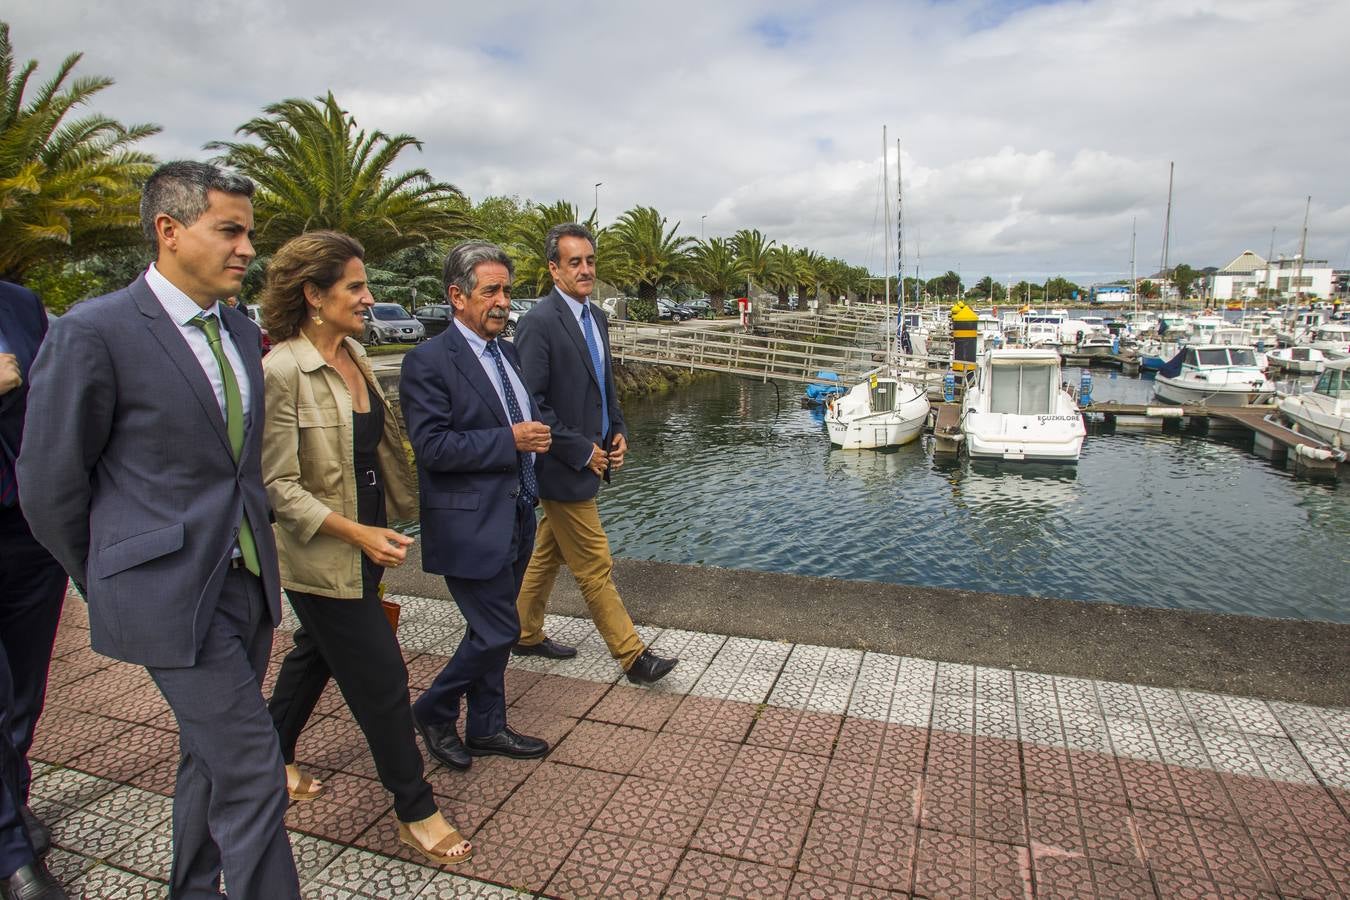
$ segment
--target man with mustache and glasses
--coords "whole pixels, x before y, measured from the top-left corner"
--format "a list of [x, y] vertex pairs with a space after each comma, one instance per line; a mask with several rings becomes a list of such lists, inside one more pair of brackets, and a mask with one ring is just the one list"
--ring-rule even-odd
[[627, 442], [622, 412], [615, 394], [605, 313], [589, 300], [595, 281], [595, 240], [586, 227], [570, 223], [552, 227], [546, 238], [545, 253], [555, 288], [518, 322], [517, 341], [527, 382], [543, 421], [551, 427], [555, 446], [538, 468], [543, 518], [539, 528], [536, 552], [530, 562], [518, 602], [521, 631], [515, 654], [562, 658], [574, 656], [576, 649], [549, 639], [543, 632], [545, 606], [561, 563], [565, 562], [576, 579], [596, 626], [630, 683], [651, 684], [668, 675], [678, 660], [654, 655], [639, 637], [613, 582], [611, 554], [595, 500], [600, 483], [623, 465]]
[[[452, 326], [406, 355], [400, 378], [401, 404], [418, 468], [424, 571], [443, 576], [468, 625], [463, 639], [447, 665], [413, 706], [414, 722], [432, 756], [453, 769], [468, 769], [474, 756], [499, 755], [521, 759], [543, 756], [550, 749], [545, 741], [516, 732], [506, 724], [504, 673], [519, 630], [515, 600], [533, 547], [538, 490], [534, 460], [551, 449], [550, 429], [539, 420], [521, 375], [515, 347], [500, 338], [509, 320], [513, 263], [503, 249], [484, 241], [467, 241], [449, 250], [443, 269], [443, 284], [455, 314]], [[468, 700], [463, 741], [456, 726], [461, 698]]]

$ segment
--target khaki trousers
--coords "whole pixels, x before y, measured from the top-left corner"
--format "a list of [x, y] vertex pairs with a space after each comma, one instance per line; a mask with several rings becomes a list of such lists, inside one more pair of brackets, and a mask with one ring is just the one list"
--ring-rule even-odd
[[517, 601], [521, 630], [520, 645], [530, 646], [542, 642], [546, 602], [551, 593], [560, 565], [565, 563], [575, 578], [597, 629], [606, 642], [610, 653], [626, 671], [643, 652], [644, 646], [619, 595], [612, 576], [613, 565], [607, 538], [600, 520], [596, 501], [566, 502], [540, 499], [544, 514], [539, 525], [534, 548]]

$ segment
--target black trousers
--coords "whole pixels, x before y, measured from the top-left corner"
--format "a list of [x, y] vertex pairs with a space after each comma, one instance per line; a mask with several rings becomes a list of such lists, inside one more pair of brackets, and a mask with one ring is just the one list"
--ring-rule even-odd
[[366, 572], [366, 595], [358, 599], [335, 599], [289, 590], [287, 596], [302, 625], [294, 634], [295, 646], [282, 663], [269, 705], [286, 763], [294, 762], [296, 743], [331, 677], [335, 680], [368, 743], [382, 784], [393, 794], [396, 814], [402, 822], [415, 822], [431, 816], [437, 809], [431, 788], [424, 776], [424, 762], [416, 743], [409, 696], [407, 670], [394, 633], [371, 586], [380, 580]]
[[0, 507], [0, 878], [6, 878], [34, 860], [32, 847], [20, 815], [20, 807], [27, 802], [31, 772], [27, 756], [44, 702], [50, 660], [66, 587], [66, 572], [33, 537], [18, 506]]

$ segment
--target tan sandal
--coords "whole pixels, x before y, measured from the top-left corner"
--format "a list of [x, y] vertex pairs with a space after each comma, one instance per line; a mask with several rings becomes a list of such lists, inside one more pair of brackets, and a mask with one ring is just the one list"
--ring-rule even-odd
[[301, 802], [312, 800], [322, 795], [325, 790], [325, 786], [321, 784], [316, 785], [314, 779], [307, 773], [301, 772], [296, 788], [292, 789], [288, 787], [287, 792], [289, 797], [292, 801]]
[[400, 822], [398, 828], [400, 842], [414, 849], [433, 862], [443, 865], [452, 865], [468, 861], [474, 853], [471, 845], [460, 854], [450, 854], [448, 850], [462, 843], [467, 843], [458, 830], [452, 827], [450, 833], [432, 848], [426, 848], [416, 839], [408, 825]]

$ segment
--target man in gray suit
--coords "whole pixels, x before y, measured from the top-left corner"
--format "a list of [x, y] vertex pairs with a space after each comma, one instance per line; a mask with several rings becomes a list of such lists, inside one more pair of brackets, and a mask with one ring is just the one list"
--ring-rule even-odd
[[147, 182], [141, 202], [142, 228], [157, 249], [157, 261], [129, 287], [74, 307], [54, 324], [33, 365], [25, 435], [18, 466], [21, 499], [33, 533], [53, 554], [88, 599], [92, 649], [146, 668], [178, 718], [181, 753], [173, 815], [174, 858], [169, 888], [172, 898], [219, 897], [222, 867], [232, 900], [287, 900], [301, 896], [284, 822], [287, 800], [281, 753], [260, 689], [280, 611], [277, 560], [259, 462], [263, 423], [263, 382], [258, 329], [241, 313], [218, 302], [237, 292], [253, 256], [252, 182], [205, 163], [177, 162], [161, 165]]

